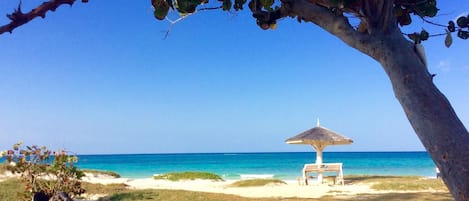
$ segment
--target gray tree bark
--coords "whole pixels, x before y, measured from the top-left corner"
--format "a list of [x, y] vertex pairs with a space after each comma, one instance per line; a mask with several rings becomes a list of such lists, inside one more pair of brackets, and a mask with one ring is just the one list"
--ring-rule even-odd
[[395, 21], [393, 13], [393, 1], [380, 1], [366, 0], [362, 9], [361, 19], [367, 22], [369, 26], [365, 33], [360, 33], [350, 25], [347, 18], [333, 13], [326, 6], [314, 4], [307, 0], [282, 0], [284, 16], [299, 17], [305, 21], [314, 23], [340, 39], [350, 46], [368, 55], [380, 63], [391, 81], [395, 96], [401, 105], [412, 127], [429, 154], [441, 172], [442, 178], [456, 201], [464, 201], [469, 200], [469, 133], [457, 116], [446, 97], [441, 93], [433, 83], [431, 75], [415, 50], [415, 44], [405, 39]]

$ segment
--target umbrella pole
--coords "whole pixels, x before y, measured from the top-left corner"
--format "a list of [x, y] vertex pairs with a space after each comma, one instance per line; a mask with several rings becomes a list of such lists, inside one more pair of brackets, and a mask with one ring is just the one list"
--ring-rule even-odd
[[323, 182], [323, 172], [322, 172], [320, 167], [319, 166], [321, 166], [323, 162], [322, 157], [323, 153], [323, 149], [326, 147], [322, 144], [317, 144], [312, 146], [316, 149], [316, 165], [318, 165], [318, 179], [319, 184], [322, 184]]

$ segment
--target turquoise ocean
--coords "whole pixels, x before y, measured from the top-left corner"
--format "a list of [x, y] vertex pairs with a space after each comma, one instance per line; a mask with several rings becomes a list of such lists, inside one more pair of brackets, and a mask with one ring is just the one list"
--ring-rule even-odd
[[[198, 153], [176, 154], [128, 154], [106, 155], [79, 155], [79, 160], [77, 164], [78, 168], [88, 169], [105, 170], [119, 173], [122, 177], [133, 178], [145, 178], [150, 177], [155, 174], [161, 174], [170, 172], [193, 171], [200, 171], [216, 173], [226, 179], [239, 179], [244, 176], [249, 177], [271, 177], [281, 179], [294, 179], [300, 176], [302, 168], [305, 163], [314, 163], [315, 159], [315, 152], [278, 152], [270, 153]], [[414, 175], [428, 177], [435, 177], [435, 165], [426, 152], [324, 152], [323, 157], [324, 163], [342, 162], [344, 175]]]

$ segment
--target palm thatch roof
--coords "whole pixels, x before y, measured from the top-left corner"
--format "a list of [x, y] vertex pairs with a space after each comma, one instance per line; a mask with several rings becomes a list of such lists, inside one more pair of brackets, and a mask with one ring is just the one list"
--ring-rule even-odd
[[324, 127], [318, 126], [303, 132], [293, 137], [287, 139], [285, 142], [289, 144], [311, 144], [320, 143], [324, 145], [334, 145], [349, 144], [353, 143], [353, 140], [347, 137], [341, 135]]

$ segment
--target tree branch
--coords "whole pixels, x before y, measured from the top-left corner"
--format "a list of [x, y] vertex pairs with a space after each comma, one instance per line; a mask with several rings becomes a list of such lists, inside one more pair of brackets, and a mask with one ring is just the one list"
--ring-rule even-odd
[[[12, 21], [6, 25], [0, 26], [0, 35], [6, 32], [12, 33], [13, 30], [18, 27], [22, 25], [27, 23], [37, 17], [45, 18], [46, 13], [49, 11], [54, 11], [60, 6], [64, 4], [73, 5], [73, 3], [77, 0], [49, 0], [51, 1], [44, 2], [40, 5], [33, 9], [29, 12], [24, 14], [21, 10], [21, 3], [19, 4], [17, 9], [12, 13], [11, 14], [7, 14], [7, 17]], [[80, 0], [84, 3], [88, 2], [88, 0]]]
[[393, 7], [394, 1], [384, 1], [366, 0], [363, 1], [362, 9], [364, 17], [369, 27], [368, 28], [369, 32], [375, 32], [373, 31], [384, 32], [389, 32], [397, 26], [393, 26], [393, 21], [395, 18]]
[[350, 24], [347, 17], [343, 16], [342, 14], [338, 15], [339, 14], [333, 12], [328, 8], [318, 4], [312, 3], [308, 0], [281, 0], [282, 4], [282, 10], [283, 16], [297, 17], [302, 20], [313, 23], [317, 25], [332, 34], [336, 36], [350, 46], [366, 54], [371, 56], [371, 52], [369, 50], [369, 44], [374, 40], [372, 35], [366, 33], [361, 33], [354, 29]]

